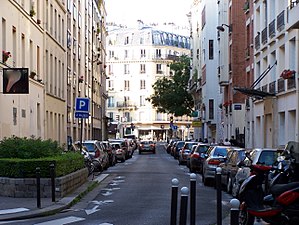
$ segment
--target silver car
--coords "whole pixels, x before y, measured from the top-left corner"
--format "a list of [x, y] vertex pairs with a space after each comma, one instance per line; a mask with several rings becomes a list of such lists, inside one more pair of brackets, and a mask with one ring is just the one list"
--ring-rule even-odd
[[215, 172], [220, 163], [224, 162], [226, 160], [227, 154], [233, 148], [230, 146], [210, 146], [205, 155], [205, 158], [203, 163], [202, 174], [202, 181], [204, 184], [205, 185], [209, 185], [210, 183], [215, 181]]

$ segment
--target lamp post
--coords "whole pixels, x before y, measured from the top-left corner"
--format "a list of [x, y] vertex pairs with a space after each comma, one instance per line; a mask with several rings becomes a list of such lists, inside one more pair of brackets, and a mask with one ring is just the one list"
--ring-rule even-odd
[[222, 32], [226, 31], [225, 30], [224, 26], [226, 26], [229, 30], [229, 32], [232, 32], [232, 25], [222, 24], [221, 25], [216, 27], [216, 29]]

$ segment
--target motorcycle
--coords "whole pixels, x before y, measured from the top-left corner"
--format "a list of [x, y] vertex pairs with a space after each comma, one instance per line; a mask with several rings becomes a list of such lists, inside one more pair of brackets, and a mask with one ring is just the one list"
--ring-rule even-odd
[[268, 189], [265, 189], [270, 193], [265, 193], [263, 186], [267, 182], [267, 178], [271, 168], [254, 165], [251, 168], [252, 175], [243, 182], [240, 189], [239, 196], [240, 203], [239, 220], [239, 225], [253, 225], [256, 217], [263, 219], [266, 222], [275, 225], [292, 225], [299, 224], [299, 172], [299, 143], [295, 142], [289, 142], [286, 146], [281, 158], [278, 161], [276, 171], [273, 172], [273, 177], [269, 184]]

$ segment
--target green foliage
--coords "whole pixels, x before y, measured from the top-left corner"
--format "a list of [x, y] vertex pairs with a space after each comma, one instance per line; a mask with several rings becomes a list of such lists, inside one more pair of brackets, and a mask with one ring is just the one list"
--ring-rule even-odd
[[50, 140], [44, 140], [33, 138], [20, 138], [15, 136], [10, 138], [4, 138], [0, 143], [0, 177], [25, 178], [36, 177], [36, 167], [40, 168], [40, 177], [50, 177], [50, 166], [53, 162], [55, 166], [55, 172], [57, 177], [65, 175], [80, 169], [84, 167], [84, 157], [79, 153], [69, 152], [65, 153], [62, 148], [58, 145], [58, 142]]
[[8, 158], [0, 159], [0, 177], [21, 178], [36, 178], [36, 168], [39, 167], [40, 169], [40, 176], [44, 178], [50, 177], [50, 166], [53, 162], [55, 166], [55, 171], [56, 177], [60, 177], [78, 170], [84, 168], [84, 157], [79, 153], [70, 152], [50, 157], [35, 159], [26, 159]]
[[10, 138], [4, 138], [0, 143], [0, 158], [13, 158], [26, 159], [41, 158], [50, 156], [54, 156], [63, 153], [63, 148], [59, 147], [58, 142], [50, 140], [41, 140], [39, 137], [38, 139], [34, 138], [22, 138], [14, 136]]
[[177, 116], [190, 115], [193, 110], [192, 109], [194, 105], [193, 99], [191, 95], [188, 91], [188, 83], [190, 76], [190, 58], [187, 56], [181, 56], [178, 61], [173, 62], [170, 66], [170, 69], [174, 71], [174, 75], [171, 77], [164, 77], [156, 81], [153, 86], [154, 92], [148, 99], [157, 110], [158, 112], [175, 114], [173, 115]]

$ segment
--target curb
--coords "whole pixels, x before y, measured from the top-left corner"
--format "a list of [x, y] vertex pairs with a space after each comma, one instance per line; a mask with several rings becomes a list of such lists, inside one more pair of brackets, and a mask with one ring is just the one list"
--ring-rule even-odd
[[24, 212], [14, 213], [2, 215], [0, 217], [0, 221], [19, 220], [33, 218], [46, 216], [55, 214], [70, 207], [74, 205], [84, 196], [89, 192], [99, 185], [99, 183], [105, 179], [110, 175], [108, 174], [101, 174], [93, 180], [89, 181], [88, 181], [77, 189], [72, 193], [49, 206], [41, 209], [37, 209]]

